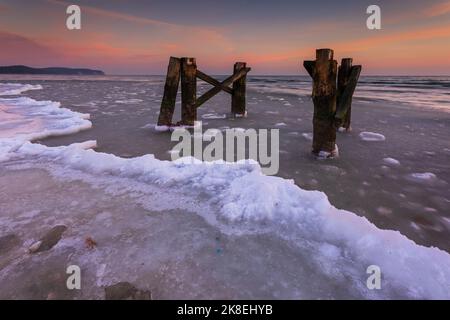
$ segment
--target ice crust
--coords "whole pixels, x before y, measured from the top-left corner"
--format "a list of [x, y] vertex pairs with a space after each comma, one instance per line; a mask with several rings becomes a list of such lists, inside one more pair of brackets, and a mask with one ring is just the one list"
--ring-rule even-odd
[[[379, 229], [365, 218], [351, 212], [338, 209], [331, 205], [324, 193], [316, 191], [306, 191], [295, 185], [294, 181], [262, 174], [260, 166], [254, 162], [243, 162], [231, 165], [221, 161], [211, 163], [201, 162], [192, 158], [185, 158], [174, 162], [158, 160], [152, 155], [128, 159], [94, 151], [97, 142], [93, 141], [59, 147], [47, 147], [30, 141], [52, 135], [67, 134], [90, 128], [91, 124], [88, 120], [88, 115], [77, 113], [60, 107], [59, 102], [39, 101], [24, 97], [11, 99], [0, 99], [0, 162], [19, 160], [49, 165], [48, 170], [54, 165], [87, 175], [135, 181], [150, 187], [171, 188], [195, 198], [202, 194], [202, 200], [218, 210], [206, 214], [206, 221], [226, 233], [239, 235], [252, 234], [263, 234], [279, 241], [286, 241], [300, 250], [312, 252], [311, 260], [316, 262], [327, 276], [348, 277], [348, 286], [372, 298], [361, 277], [370, 265], [380, 266], [386, 288], [377, 293], [376, 298], [389, 297], [393, 291], [405, 298], [450, 299], [450, 255], [442, 250], [420, 246], [396, 231]], [[372, 133], [366, 136], [379, 142], [379, 136]], [[204, 217], [205, 213], [197, 213]]]

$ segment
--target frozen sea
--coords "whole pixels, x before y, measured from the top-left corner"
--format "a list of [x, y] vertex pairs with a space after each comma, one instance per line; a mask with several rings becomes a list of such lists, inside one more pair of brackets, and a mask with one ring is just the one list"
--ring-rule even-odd
[[[313, 106], [310, 98], [311, 84], [307, 77], [251, 77], [248, 82], [248, 118], [229, 119], [230, 97], [222, 92], [198, 110], [203, 129], [250, 128], [280, 130], [280, 171], [277, 177], [264, 176], [257, 165], [186, 164], [169, 162], [171, 149], [170, 134], [154, 130], [163, 91], [164, 77], [45, 77], [1, 76], [0, 81], [0, 192], [0, 278], [4, 284], [0, 292], [2, 298], [46, 298], [50, 295], [65, 298], [102, 298], [103, 286], [122, 281], [132, 282], [152, 291], [157, 299], [186, 298], [375, 298], [450, 298], [450, 292], [450, 160], [450, 77], [363, 77], [355, 95], [351, 133], [338, 133], [340, 158], [320, 162], [310, 156]], [[53, 249], [38, 256], [26, 254], [26, 248], [58, 223], [69, 227], [64, 236]], [[77, 295], [60, 288], [68, 262], [81, 265], [87, 272], [86, 289]], [[383, 272], [383, 289], [373, 291], [366, 287], [366, 268], [377, 264]], [[86, 237], [95, 238], [99, 246], [93, 251], [87, 251], [82, 244]], [[208, 84], [199, 83], [199, 93], [206, 91]]]

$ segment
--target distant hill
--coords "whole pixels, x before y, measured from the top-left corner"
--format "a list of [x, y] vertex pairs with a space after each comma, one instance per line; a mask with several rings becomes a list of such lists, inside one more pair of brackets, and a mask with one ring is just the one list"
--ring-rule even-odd
[[51, 67], [49, 68], [34, 68], [26, 66], [20, 65], [15, 66], [0, 66], [0, 74], [20, 74], [43, 75], [104, 75], [104, 71], [97, 70], [78, 68]]

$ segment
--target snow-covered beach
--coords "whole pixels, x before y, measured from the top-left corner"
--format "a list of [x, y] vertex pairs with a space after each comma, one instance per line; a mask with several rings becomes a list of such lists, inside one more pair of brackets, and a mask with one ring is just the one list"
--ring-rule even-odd
[[[440, 95], [434, 105], [414, 106], [407, 100], [395, 104], [388, 95], [383, 103], [370, 96], [377, 89], [363, 83], [359, 98], [354, 105], [353, 132], [337, 135], [342, 157], [333, 161], [318, 162], [309, 156], [312, 105], [305, 87], [296, 79], [256, 79], [250, 83], [248, 98], [249, 118], [232, 120], [223, 116], [229, 111], [225, 96], [219, 96], [202, 110], [203, 127], [222, 129], [228, 127], [280, 128], [281, 132], [281, 163], [279, 177], [264, 176], [256, 164], [243, 164], [236, 166], [203, 163], [194, 165], [169, 162], [170, 135], [153, 130], [162, 93], [163, 78], [154, 77], [133, 79], [113, 78], [91, 81], [61, 79], [17, 80], [15, 85], [0, 83], [0, 173], [0, 264], [1, 298], [103, 298], [104, 287], [124, 280], [152, 292], [155, 299], [188, 298], [263, 298], [286, 299], [317, 298], [450, 298], [449, 191], [450, 175], [449, 108], [439, 107]], [[51, 250], [29, 255], [28, 249], [56, 224], [68, 227], [60, 240]], [[76, 263], [84, 270], [83, 290], [76, 292], [65, 291], [65, 266]], [[366, 268], [377, 264], [383, 272], [383, 289], [372, 291], [366, 287]], [[85, 247], [86, 238], [93, 238], [97, 244], [92, 250]]]

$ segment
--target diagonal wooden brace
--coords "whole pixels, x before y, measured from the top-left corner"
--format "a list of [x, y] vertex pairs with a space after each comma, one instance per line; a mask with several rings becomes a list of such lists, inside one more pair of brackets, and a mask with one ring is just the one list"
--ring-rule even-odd
[[245, 68], [243, 69], [242, 69], [238, 72], [227, 78], [223, 81], [220, 84], [220, 86], [216, 86], [205, 93], [200, 97], [197, 100], [195, 107], [198, 108], [208, 100], [215, 96], [216, 95], [221, 91], [223, 87], [227, 87], [231, 84], [238, 80], [247, 75], [247, 73], [252, 69], [250, 68]]
[[215, 87], [221, 87], [221, 91], [222, 90], [232, 95], [233, 91], [230, 87], [226, 86], [223, 86], [220, 82], [215, 79], [211, 77], [199, 70], [197, 70], [197, 77], [202, 80], [214, 86]]

